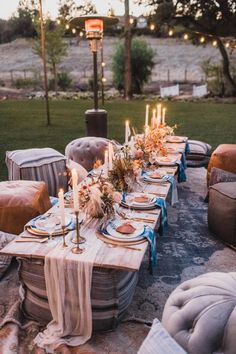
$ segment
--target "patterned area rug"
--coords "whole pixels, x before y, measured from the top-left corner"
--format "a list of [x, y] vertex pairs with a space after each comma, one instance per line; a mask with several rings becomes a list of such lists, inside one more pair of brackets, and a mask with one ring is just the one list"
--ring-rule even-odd
[[[117, 331], [101, 334], [94, 334], [90, 341], [79, 348], [73, 348], [72, 353], [127, 354], [135, 354], [148, 332], [149, 327], [141, 323], [125, 322], [130, 319], [138, 318], [144, 321], [151, 321], [156, 317], [161, 319], [163, 310], [166, 300], [171, 292], [177, 285], [186, 280], [207, 272], [216, 271], [235, 271], [236, 257], [236, 252], [227, 247], [209, 233], [207, 225], [207, 212], [208, 204], [204, 202], [206, 190], [206, 172], [204, 168], [187, 170], [188, 181], [179, 185], [179, 202], [174, 206], [168, 208], [169, 227], [165, 235], [158, 238], [158, 265], [151, 277], [148, 271], [148, 257], [146, 256], [141, 266], [139, 280], [135, 295], [126, 317], [116, 330]], [[15, 265], [0, 283], [0, 315], [2, 320], [10, 308], [18, 298], [18, 288], [17, 269]], [[17, 353], [32, 353], [32, 339], [37, 333], [37, 326], [32, 325], [20, 331], [18, 350], [13, 345], [12, 350], [6, 354]], [[0, 331], [0, 353], [1, 351], [1, 342], [9, 333], [9, 327], [4, 331]]]

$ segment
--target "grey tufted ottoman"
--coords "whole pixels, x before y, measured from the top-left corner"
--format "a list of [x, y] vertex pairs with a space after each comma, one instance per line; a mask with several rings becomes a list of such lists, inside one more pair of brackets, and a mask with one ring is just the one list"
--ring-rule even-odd
[[207, 273], [191, 280], [186, 281], [177, 287], [171, 294], [166, 303], [163, 314], [162, 323], [165, 328], [180, 345], [190, 354], [236, 354], [236, 272], [228, 273], [222, 273], [216, 272], [214, 273]]
[[80, 164], [89, 172], [93, 167], [94, 163], [97, 159], [104, 161], [104, 152], [107, 148], [109, 142], [112, 142], [114, 148], [116, 149], [118, 144], [105, 138], [97, 137], [82, 137], [84, 138], [79, 138], [72, 141], [67, 145], [65, 149], [65, 153], [66, 157]]

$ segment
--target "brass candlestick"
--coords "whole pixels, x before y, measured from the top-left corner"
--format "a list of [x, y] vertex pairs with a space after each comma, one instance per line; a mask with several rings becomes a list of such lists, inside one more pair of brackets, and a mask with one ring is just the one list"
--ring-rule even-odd
[[79, 244], [80, 246], [80, 231], [79, 216], [79, 212], [77, 211], [75, 211], [76, 221], [76, 245], [73, 249], [72, 247], [72, 252], [76, 254], [80, 254], [84, 252], [85, 250], [86, 249], [80, 248]]
[[65, 248], [69, 246], [66, 244], [65, 237], [66, 236], [65, 229], [66, 229], [65, 224], [63, 227], [62, 225], [63, 238], [63, 242], [61, 248]]
[[[82, 244], [86, 242], [86, 238], [80, 235], [79, 238], [79, 244]], [[72, 243], [76, 244], [78, 243], [77, 236], [77, 231], [76, 232], [76, 237], [71, 240]], [[77, 213], [79, 217], [79, 211], [77, 211], [76, 213], [75, 211], [75, 216], [76, 214]], [[78, 219], [79, 228], [80, 230], [80, 224]], [[77, 220], [76, 219], [76, 224], [77, 225]], [[76, 226], [76, 231], [77, 229], [77, 227], [78, 226]], [[77, 215], [76, 218], [77, 219]]]

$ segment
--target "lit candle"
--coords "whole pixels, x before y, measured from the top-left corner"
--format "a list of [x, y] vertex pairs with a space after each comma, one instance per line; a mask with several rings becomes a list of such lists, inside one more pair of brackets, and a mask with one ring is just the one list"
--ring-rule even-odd
[[166, 108], [163, 108], [162, 113], [162, 124], [165, 125], [165, 120], [166, 112]]
[[104, 157], [104, 177], [107, 178], [108, 176], [109, 160], [108, 152], [109, 151], [105, 150]]
[[156, 109], [153, 109], [152, 123], [152, 127], [154, 128], [155, 127], [156, 119]]
[[157, 104], [157, 125], [160, 125], [161, 123], [162, 114], [161, 116], [162, 105], [161, 104]]
[[126, 121], [125, 124], [125, 143], [127, 146], [129, 137], [131, 134], [129, 125], [129, 121]]
[[149, 106], [147, 103], [146, 108], [146, 110], [145, 123], [146, 128], [148, 126], [149, 114]]
[[79, 211], [79, 207], [78, 190], [78, 178], [77, 173], [75, 169], [72, 169], [72, 181], [73, 195], [74, 207], [74, 211], [77, 212]]
[[63, 189], [60, 189], [58, 194], [59, 202], [59, 208], [61, 221], [61, 225], [62, 227], [65, 226], [65, 217], [64, 200], [64, 193]]
[[110, 172], [112, 170], [113, 158], [114, 153], [112, 144], [109, 142], [108, 147], [108, 168]]

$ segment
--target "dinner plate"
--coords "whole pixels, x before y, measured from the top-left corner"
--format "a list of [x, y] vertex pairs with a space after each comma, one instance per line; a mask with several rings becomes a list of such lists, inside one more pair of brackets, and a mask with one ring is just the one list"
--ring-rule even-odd
[[[48, 231], [47, 225], [50, 221], [51, 217], [55, 219], [56, 226], [55, 224], [55, 232], [59, 230], [61, 230], [61, 220], [59, 215], [51, 215], [53, 216], [39, 218], [33, 221], [31, 225], [33, 227], [40, 231]], [[65, 227], [69, 226], [72, 220], [70, 216], [66, 216], [65, 219]]]
[[186, 138], [185, 137], [177, 136], [168, 136], [167, 138], [166, 136], [166, 141], [172, 143], [182, 143], [186, 141]]
[[[144, 176], [144, 181], [146, 181], [156, 183], [163, 183], [163, 181], [165, 181], [163, 178], [165, 174], [162, 171], [161, 173], [156, 171], [156, 170], [154, 171], [150, 171], [146, 172], [146, 174]], [[154, 178], [151, 176], [155, 173], [156, 173], [160, 174], [161, 178]]]
[[130, 222], [133, 226], [137, 228], [136, 229], [134, 233], [130, 234], [124, 234], [117, 231], [116, 230], [117, 227], [122, 224], [127, 223], [130, 221], [128, 221], [122, 220], [124, 221], [117, 220], [116, 219], [115, 224], [113, 220], [109, 223], [105, 230], [101, 230], [102, 234], [107, 238], [113, 241], [122, 242], [133, 242], [142, 240], [144, 237], [142, 235], [144, 231], [144, 226], [134, 222]]
[[126, 200], [121, 202], [121, 204], [127, 208], [129, 208], [129, 207], [133, 209], [144, 210], [157, 208], [155, 204], [156, 198], [151, 195], [146, 195], [145, 193], [145, 196], [149, 196], [149, 201], [144, 203], [133, 201], [134, 198], [138, 196], [143, 196], [144, 194], [143, 195], [139, 193], [131, 193], [126, 196]]
[[159, 164], [165, 166], [171, 166], [176, 164], [176, 158], [159, 157], [158, 157], [156, 161]]

